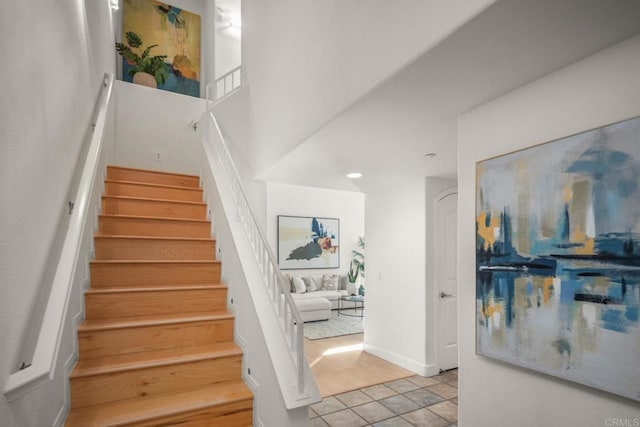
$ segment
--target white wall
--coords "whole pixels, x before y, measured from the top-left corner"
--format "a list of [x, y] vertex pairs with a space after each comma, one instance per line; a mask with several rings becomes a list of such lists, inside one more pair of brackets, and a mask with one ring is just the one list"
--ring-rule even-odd
[[241, 35], [242, 29], [235, 27], [228, 27], [232, 22], [237, 25], [237, 20], [241, 21], [242, 9], [242, 0], [215, 0], [216, 4], [216, 20], [219, 28], [215, 28], [215, 77], [218, 78], [235, 68], [241, 65]]
[[[85, 2], [4, 2], [0, 16], [0, 44], [6, 60], [2, 69], [3, 88], [0, 100], [0, 243], [0, 361], [0, 385], [4, 388], [8, 375], [16, 370], [21, 360], [29, 361], [32, 355], [22, 349], [33, 345], [25, 341], [38, 332], [27, 328], [42, 295], [46, 298], [51, 279], [50, 274], [54, 257], [50, 255], [60, 225], [66, 218], [66, 197], [81, 144], [90, 126], [90, 119], [99, 88], [96, 83], [97, 67], [108, 66], [108, 57], [90, 52], [96, 41], [108, 39], [109, 25], [96, 26], [101, 30], [89, 34], [89, 25], [95, 24], [93, 11], [100, 15], [106, 12], [98, 7], [85, 11]], [[15, 402], [9, 405], [4, 397], [0, 397], [0, 424], [4, 427], [46, 425], [52, 423], [65, 397], [58, 379], [64, 374], [60, 369], [55, 383], [60, 386], [54, 394], [40, 395], [38, 400], [26, 404]]]
[[265, 182], [254, 179], [254, 175], [249, 162], [250, 157], [249, 140], [249, 88], [245, 86], [223, 101], [214, 105], [212, 111], [217, 120], [241, 178], [245, 192], [256, 219], [266, 233], [266, 186]]
[[418, 179], [395, 188], [367, 194], [365, 226], [368, 232], [366, 260], [367, 268], [366, 286], [367, 294], [367, 316], [365, 324], [365, 350], [382, 358], [412, 371], [422, 373], [427, 371], [425, 348], [426, 327], [425, 322], [425, 277], [426, 273], [425, 232], [426, 197], [424, 179]]
[[298, 274], [303, 275], [346, 274], [352, 257], [352, 250], [357, 249], [358, 237], [365, 235], [364, 215], [365, 197], [363, 193], [341, 191], [274, 183], [268, 183], [266, 187], [266, 227], [267, 238], [277, 258], [277, 216], [281, 215], [336, 218], [340, 219], [340, 267], [335, 269], [289, 270], [283, 270], [284, 273]]
[[[115, 89], [116, 115], [116, 163], [121, 166], [166, 171], [177, 173], [199, 174], [199, 161], [197, 157], [199, 140], [199, 134], [188, 125], [192, 120], [200, 118], [207, 102], [203, 99], [150, 88], [116, 80]], [[156, 161], [156, 153], [160, 153], [161, 161]]]
[[475, 163], [474, 162], [640, 115], [640, 81], [637, 76], [640, 65], [640, 37], [634, 37], [486, 104], [459, 117], [459, 196], [460, 360], [459, 415], [460, 424], [469, 426], [506, 425], [530, 426], [553, 425], [603, 426], [612, 424], [612, 418], [623, 418], [637, 423], [640, 419], [638, 403], [595, 390], [478, 356], [475, 352]]
[[243, 32], [243, 64], [246, 68], [246, 80], [251, 85], [253, 130], [252, 168], [258, 173], [280, 158], [363, 95], [428, 49], [434, 46], [462, 24], [491, 4], [494, 0], [457, 0], [444, 3], [438, 0], [396, 0], [392, 4], [387, 0], [371, 0], [364, 2], [336, 0], [282, 0], [278, 1], [244, 0], [242, 6]]
[[241, 65], [241, 40], [230, 35], [229, 35], [224, 31], [216, 30], [215, 51], [215, 77], [218, 78], [235, 68]]
[[93, 71], [94, 79], [92, 83], [92, 87], [98, 87], [103, 78], [105, 72], [116, 74], [116, 54], [114, 48], [115, 37], [114, 22], [114, 15], [108, 1], [85, 0], [86, 13], [90, 48], [90, 57]]
[[433, 246], [429, 239], [432, 234], [433, 222], [434, 197], [443, 190], [454, 185], [454, 181], [421, 177], [394, 188], [367, 193], [365, 223], [367, 234], [366, 266], [367, 314], [365, 326], [365, 350], [398, 365], [422, 375], [432, 375], [438, 373], [434, 365], [433, 322], [430, 299], [433, 294], [432, 264]]
[[[215, 0], [205, 0], [204, 6], [204, 10], [201, 21], [201, 25], [203, 26], [203, 40], [202, 44], [203, 52], [201, 55], [202, 64], [204, 64], [201, 80], [204, 84], [204, 88], [211, 82], [215, 82], [215, 39], [216, 35], [215, 26]], [[206, 97], [206, 88], [201, 94], [201, 96]]]

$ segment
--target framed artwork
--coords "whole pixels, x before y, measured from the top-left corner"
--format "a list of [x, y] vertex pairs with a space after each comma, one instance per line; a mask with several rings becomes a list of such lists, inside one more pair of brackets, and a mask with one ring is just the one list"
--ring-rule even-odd
[[476, 354], [494, 358], [636, 400], [640, 400], [640, 119], [635, 118], [477, 163], [476, 169]]
[[[169, 76], [164, 83], [158, 84], [158, 89], [166, 90], [196, 97], [200, 97], [200, 66], [201, 20], [199, 15], [185, 11], [179, 8], [154, 0], [124, 0], [123, 9], [123, 41], [125, 33], [132, 31], [139, 35], [145, 46], [156, 45], [151, 52], [152, 55], [168, 55], [164, 63]], [[127, 74], [131, 66], [123, 59], [123, 80], [131, 83], [132, 77]]]
[[278, 223], [278, 262], [281, 269], [306, 269], [339, 268], [340, 264], [339, 241], [339, 219], [314, 217], [286, 216], [281, 215], [277, 217]]

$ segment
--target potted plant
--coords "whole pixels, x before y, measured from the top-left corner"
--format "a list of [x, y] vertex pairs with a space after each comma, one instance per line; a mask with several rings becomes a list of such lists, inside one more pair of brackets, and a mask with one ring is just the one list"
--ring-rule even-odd
[[132, 67], [127, 73], [133, 77], [133, 83], [139, 84], [151, 87], [157, 88], [157, 84], [163, 84], [168, 76], [164, 61], [168, 55], [162, 55], [150, 56], [151, 49], [159, 45], [150, 45], [140, 54], [131, 50], [140, 48], [142, 45], [142, 40], [139, 35], [130, 31], [125, 34], [125, 36], [128, 46], [123, 43], [116, 42], [116, 50]]
[[354, 262], [354, 260], [352, 260], [350, 264], [349, 272], [347, 274], [348, 279], [350, 283], [355, 283], [358, 277], [358, 276], [360, 269], [359, 265]]
[[350, 270], [348, 274], [348, 278], [351, 283], [355, 283], [358, 277], [359, 273], [361, 277], [360, 285], [358, 289], [358, 294], [364, 297], [364, 288], [363, 283], [365, 267], [364, 262], [364, 248], [365, 244], [364, 237], [358, 237], [358, 247], [361, 248], [361, 251], [356, 250], [352, 250], [352, 256], [353, 258], [350, 266]]

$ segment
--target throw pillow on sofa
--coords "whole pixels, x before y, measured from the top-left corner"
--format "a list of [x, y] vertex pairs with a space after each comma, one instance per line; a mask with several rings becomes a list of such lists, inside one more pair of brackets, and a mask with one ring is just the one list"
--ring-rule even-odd
[[323, 290], [323, 276], [310, 276], [311, 281], [315, 284], [316, 291]]
[[304, 282], [302, 278], [299, 276], [292, 275], [291, 278], [292, 286], [292, 290], [296, 293], [301, 294], [306, 292], [306, 287]]
[[339, 276], [335, 275], [330, 276], [328, 275], [324, 275], [323, 277], [323, 281], [322, 290], [335, 291], [337, 291], [339, 286]]
[[304, 282], [306, 289], [307, 292], [314, 292], [318, 290], [318, 289], [314, 280], [313, 281], [311, 277], [304, 276], [306, 277], [301, 277]]

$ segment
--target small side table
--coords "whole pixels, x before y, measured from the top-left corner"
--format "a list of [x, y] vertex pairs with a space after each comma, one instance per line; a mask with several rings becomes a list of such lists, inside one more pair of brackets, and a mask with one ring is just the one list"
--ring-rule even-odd
[[[365, 296], [341, 296], [338, 301], [338, 316], [340, 315], [352, 317], [358, 317], [362, 320], [364, 316], [364, 310]], [[344, 301], [353, 302], [353, 307], [344, 307]], [[345, 313], [345, 311], [351, 310], [352, 308], [354, 313]], [[360, 309], [360, 314], [356, 314], [358, 309]]]

